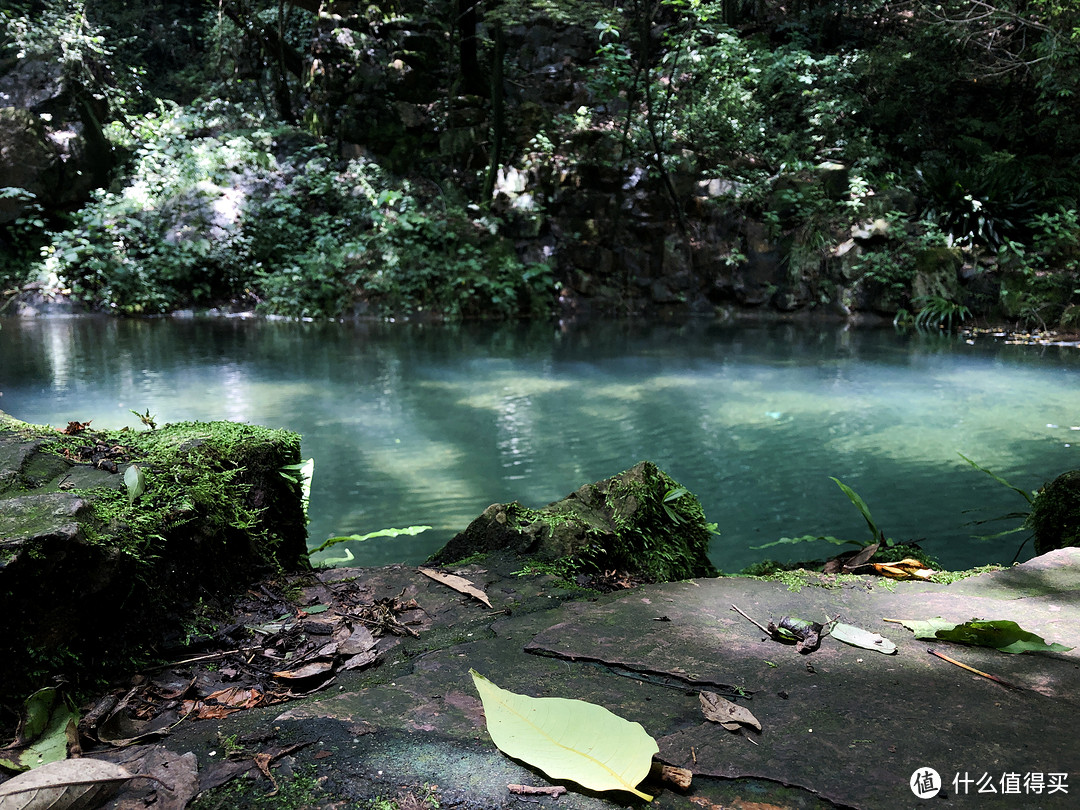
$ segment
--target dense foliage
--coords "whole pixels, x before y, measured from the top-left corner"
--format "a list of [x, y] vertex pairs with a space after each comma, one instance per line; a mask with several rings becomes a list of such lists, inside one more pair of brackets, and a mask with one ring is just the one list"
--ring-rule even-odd
[[[1080, 325], [1080, 104], [1080, 7], [1069, 0], [966, 0], [750, 2], [743, 0], [625, 0], [620, 7], [600, 2], [459, 0], [374, 6], [233, 0], [210, 3], [155, 2], [132, 9], [114, 0], [43, 0], [5, 11], [4, 58], [59, 61], [66, 84], [93, 101], [117, 166], [111, 183], [76, 211], [45, 210], [30, 199], [5, 226], [6, 285], [41, 246], [34, 269], [93, 305], [135, 314], [239, 300], [287, 316], [431, 312], [448, 317], [542, 313], [576, 270], [565, 246], [606, 244], [616, 251], [633, 242], [635, 217], [665, 218], [700, 276], [702, 244], [719, 216], [732, 221], [720, 250], [728, 267], [745, 266], [751, 253], [779, 252], [782, 266], [766, 290], [777, 307], [785, 300], [896, 312], [920, 325], [953, 325], [976, 311], [1038, 325]], [[613, 199], [606, 207], [590, 197], [598, 188]]]

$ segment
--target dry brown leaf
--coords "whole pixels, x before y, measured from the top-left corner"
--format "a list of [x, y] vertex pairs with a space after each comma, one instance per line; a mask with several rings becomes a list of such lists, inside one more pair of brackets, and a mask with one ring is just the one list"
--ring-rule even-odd
[[339, 668], [344, 671], [359, 669], [369, 665], [377, 659], [378, 655], [376, 651], [372, 650], [368, 650], [352, 656], [344, 661]]
[[898, 562], [886, 563], [875, 563], [871, 564], [877, 573], [888, 578], [901, 579], [930, 579], [934, 571], [921, 562], [912, 558], [907, 558]]
[[714, 692], [703, 691], [698, 694], [704, 716], [711, 721], [719, 723], [729, 730], [733, 731], [738, 729], [740, 725], [746, 725], [761, 731], [761, 726], [759, 722], [750, 711], [723, 698]]
[[877, 551], [880, 544], [876, 542], [865, 547], [847, 560], [843, 561], [843, 569], [852, 569], [867, 563]]
[[273, 676], [284, 679], [301, 679], [329, 673], [333, 668], [333, 663], [329, 661], [316, 661], [304, 665], [294, 670], [285, 670], [273, 672]]
[[31, 808], [48, 808], [52, 810], [63, 810], [74, 807], [98, 807], [114, 795], [122, 784], [133, 777], [128, 770], [112, 763], [94, 759], [67, 759], [49, 763], [18, 775], [0, 785], [0, 810], [27, 810]]
[[471, 596], [490, 608], [492, 606], [486, 594], [467, 579], [456, 575], [443, 573], [433, 569], [419, 568], [420, 573], [463, 594]]
[[358, 625], [352, 630], [351, 634], [339, 642], [338, 647], [338, 651], [341, 655], [348, 656], [354, 656], [372, 649], [375, 645], [375, 640], [370, 630], [362, 625]]

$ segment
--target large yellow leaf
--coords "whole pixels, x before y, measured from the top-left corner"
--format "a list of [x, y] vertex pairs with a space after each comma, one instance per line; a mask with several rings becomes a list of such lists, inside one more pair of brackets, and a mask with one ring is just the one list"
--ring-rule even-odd
[[649, 772], [653, 756], [659, 751], [657, 744], [639, 723], [628, 721], [597, 705], [578, 700], [559, 698], [532, 698], [502, 689], [475, 671], [470, 670], [483, 704], [489, 734], [498, 748], [508, 755], [540, 769], [553, 779], [567, 779], [594, 790], [626, 790], [651, 802], [652, 797], [635, 788]]

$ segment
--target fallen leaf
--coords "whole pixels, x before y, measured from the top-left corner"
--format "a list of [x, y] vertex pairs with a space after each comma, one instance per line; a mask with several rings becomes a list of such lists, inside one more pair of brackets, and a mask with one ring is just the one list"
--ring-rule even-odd
[[923, 563], [912, 558], [907, 558], [898, 562], [884, 563], [870, 563], [871, 567], [882, 576], [895, 579], [929, 579], [935, 572]]
[[144, 493], [145, 487], [145, 475], [141, 468], [136, 464], [132, 464], [126, 470], [124, 476], [124, 480], [128, 495], [129, 505], [133, 504], [140, 494]]
[[487, 728], [495, 745], [507, 755], [540, 769], [554, 779], [567, 779], [594, 790], [625, 790], [649, 801], [653, 798], [635, 788], [649, 773], [653, 756], [660, 751], [657, 744], [639, 723], [627, 721], [603, 707], [580, 700], [557, 698], [533, 698], [503, 690], [474, 670], [470, 672], [483, 704]]
[[760, 731], [761, 725], [751, 712], [745, 708], [725, 699], [716, 693], [702, 690], [699, 694], [699, 699], [705, 718], [709, 720], [720, 724], [729, 731], [736, 731], [742, 724]]
[[884, 619], [890, 622], [898, 623], [913, 631], [916, 639], [935, 639], [970, 645], [991, 647], [1004, 652], [1017, 654], [1025, 652], [1064, 652], [1074, 649], [1057, 643], [1049, 644], [1039, 636], [1023, 629], [1015, 622], [1007, 620], [988, 621], [975, 619], [961, 624], [946, 621], [938, 617], [930, 620], [906, 620]]
[[354, 628], [349, 636], [338, 643], [338, 649], [339, 653], [346, 656], [353, 656], [367, 651], [375, 646], [375, 639], [371, 632], [365, 626], [359, 625]]
[[344, 671], [359, 669], [369, 665], [377, 659], [377, 652], [373, 650], [369, 650], [357, 654], [347, 659], [341, 664], [340, 669]]
[[865, 547], [860, 551], [844, 563], [846, 568], [852, 568], [865, 563], [869, 561], [878, 550], [880, 545], [878, 541]]
[[897, 650], [896, 645], [891, 641], [879, 635], [845, 623], [835, 622], [831, 627], [829, 635], [837, 640], [847, 644], [869, 650], [873, 650], [888, 655], [895, 654]]
[[143, 810], [151, 806], [155, 810], [183, 810], [199, 791], [198, 765], [195, 754], [191, 752], [182, 755], [169, 750], [160, 745], [145, 745], [109, 752], [106, 756], [109, 761], [126, 769], [132, 774], [132, 780], [120, 787], [120, 793], [106, 806], [112, 810]]
[[[139, 743], [144, 743], [168, 733], [172, 725], [181, 718], [173, 711], [164, 711], [149, 720], [136, 720], [127, 716], [126, 712], [117, 710], [97, 728], [96, 740], [117, 748], [127, 747]], [[192, 701], [184, 701], [188, 703], [195, 703]]]
[[433, 569], [419, 568], [420, 573], [453, 589], [463, 594], [471, 596], [490, 608], [492, 606], [486, 594], [467, 579], [456, 575], [443, 573]]
[[273, 676], [284, 679], [300, 679], [312, 677], [328, 673], [333, 669], [333, 663], [329, 661], [316, 661], [304, 665], [293, 670], [285, 670], [273, 672]]
[[69, 759], [51, 762], [16, 776], [0, 785], [0, 810], [31, 810], [36, 807], [45, 810], [63, 810], [77, 806], [87, 808], [98, 807], [114, 795], [122, 784], [133, 777], [129, 771], [115, 764], [94, 759]]
[[78, 715], [55, 687], [46, 687], [30, 695], [24, 702], [14, 745], [0, 754], [0, 766], [16, 771], [25, 771], [43, 764], [67, 759], [70, 744], [78, 742]]

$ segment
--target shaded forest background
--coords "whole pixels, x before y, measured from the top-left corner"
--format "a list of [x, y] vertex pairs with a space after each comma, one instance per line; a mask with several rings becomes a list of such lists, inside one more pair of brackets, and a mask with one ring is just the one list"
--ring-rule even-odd
[[627, 0], [621, 4], [588, 0], [402, 0], [376, 3], [261, 0], [126, 3], [119, 0], [49, 0], [6, 5], [0, 16], [0, 306], [61, 295], [90, 308], [137, 315], [219, 305], [295, 317], [507, 317], [575, 314], [727, 313], [749, 310], [878, 315], [931, 328], [979, 319], [1080, 331], [1080, 4], [1072, 0], [845, 0]]

